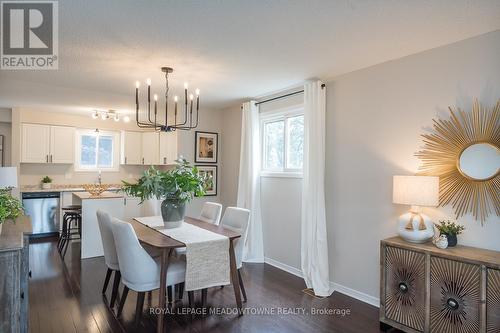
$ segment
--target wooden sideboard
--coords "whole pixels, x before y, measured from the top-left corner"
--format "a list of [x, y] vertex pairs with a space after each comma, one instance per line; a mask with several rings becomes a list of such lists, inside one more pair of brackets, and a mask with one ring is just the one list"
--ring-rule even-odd
[[3, 223], [2, 232], [0, 235], [0, 332], [28, 332], [29, 312], [28, 288], [29, 272], [29, 236], [32, 231], [31, 220], [24, 216], [17, 219], [16, 223], [8, 222]]
[[406, 332], [467, 333], [500, 333], [500, 252], [458, 245], [452, 248], [442, 249], [435, 247], [432, 243], [418, 244], [409, 243], [398, 237], [381, 240], [380, 258], [381, 262], [380, 315], [381, 329], [391, 326]]

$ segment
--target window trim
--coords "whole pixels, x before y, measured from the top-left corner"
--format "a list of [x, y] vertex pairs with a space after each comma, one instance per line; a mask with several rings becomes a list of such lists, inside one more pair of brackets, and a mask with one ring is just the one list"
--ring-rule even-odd
[[[90, 129], [80, 128], [76, 130], [75, 151], [75, 157], [74, 172], [95, 172], [99, 171], [106, 172], [119, 172], [120, 168], [120, 132], [116, 131], [106, 130], [100, 130], [97, 134], [95, 129]], [[104, 136], [113, 136], [113, 148], [112, 167], [98, 167], [98, 166], [90, 168], [81, 166], [81, 138], [83, 135]]]
[[[260, 166], [261, 170], [260, 175], [263, 177], [274, 177], [297, 178], [302, 178], [303, 173], [303, 169], [294, 169], [286, 167], [287, 162], [288, 130], [287, 119], [299, 116], [304, 116], [304, 112], [303, 105], [294, 105], [296, 106], [260, 113], [260, 121], [261, 161]], [[267, 123], [277, 122], [275, 121], [284, 121], [284, 144], [283, 161], [284, 167], [281, 169], [269, 169], [265, 168], [266, 155], [265, 144], [265, 133], [264, 128]]]

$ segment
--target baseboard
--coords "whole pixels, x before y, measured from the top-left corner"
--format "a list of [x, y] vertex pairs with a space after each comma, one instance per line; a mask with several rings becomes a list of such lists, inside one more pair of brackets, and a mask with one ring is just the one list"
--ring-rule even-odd
[[333, 290], [351, 297], [371, 305], [377, 307], [379, 307], [379, 298], [377, 298], [367, 294], [350, 288], [339, 284], [338, 283], [330, 282], [330, 286]]
[[[330, 285], [331, 289], [338, 292], [366, 303], [379, 308], [379, 298], [374, 297], [367, 294], [336, 283], [330, 281]], [[266, 257], [264, 262], [277, 268], [296, 276], [302, 279], [302, 272], [298, 269], [270, 258]]]
[[302, 271], [292, 266], [290, 266], [270, 258], [266, 257], [265, 258], [265, 263], [266, 263], [277, 268], [296, 276], [300, 278], [302, 278]]

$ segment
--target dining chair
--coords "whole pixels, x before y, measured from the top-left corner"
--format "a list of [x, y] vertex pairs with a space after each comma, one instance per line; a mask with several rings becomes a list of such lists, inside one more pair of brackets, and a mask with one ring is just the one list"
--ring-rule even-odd
[[210, 202], [205, 202], [203, 205], [201, 212], [198, 218], [203, 221], [206, 222], [211, 223], [215, 225], [219, 225], [220, 220], [222, 211], [222, 205], [218, 203]]
[[[121, 280], [124, 285], [123, 293], [120, 302], [117, 314], [117, 318], [121, 315], [128, 293], [130, 289], [138, 293], [136, 308], [135, 323], [139, 323], [144, 303], [144, 299], [145, 293], [159, 288], [160, 284], [160, 267], [159, 259], [153, 259], [141, 245], [131, 224], [119, 220], [115, 218], [112, 221], [112, 230], [115, 242], [121, 274]], [[172, 259], [168, 266], [166, 282], [166, 286], [174, 286], [185, 281], [185, 273], [186, 265], [185, 261]]]
[[[227, 207], [225, 212], [220, 224], [225, 228], [229, 229], [238, 233], [242, 236], [234, 241], [237, 243], [234, 246], [235, 258], [239, 281], [244, 300], [246, 303], [247, 298], [241, 274], [244, 244], [245, 244], [247, 237], [250, 218], [250, 211], [247, 209], [235, 207]], [[206, 298], [206, 290], [204, 290], [202, 296]]]
[[102, 291], [102, 294], [105, 295], [112, 273], [114, 272], [114, 279], [110, 303], [110, 307], [113, 308], [117, 295], [121, 276], [118, 258], [116, 251], [114, 238], [111, 225], [111, 216], [103, 210], [98, 210], [96, 213], [104, 252], [105, 262], [107, 269], [106, 275]]

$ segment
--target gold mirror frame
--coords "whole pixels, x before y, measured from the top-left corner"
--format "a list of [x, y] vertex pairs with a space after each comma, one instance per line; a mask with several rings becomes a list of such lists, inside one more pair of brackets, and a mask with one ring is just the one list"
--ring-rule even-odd
[[473, 179], [463, 174], [459, 168], [459, 160], [462, 152], [471, 145], [479, 143], [488, 143], [500, 150], [500, 98], [497, 102], [495, 107], [491, 108], [482, 107], [476, 98], [472, 107], [472, 112], [466, 112], [458, 108], [454, 110], [450, 107], [450, 119], [433, 119], [433, 125], [434, 133], [422, 135], [424, 143], [424, 149], [415, 154], [423, 161], [418, 174], [440, 176], [440, 192], [439, 205], [444, 206], [449, 204], [453, 206], [457, 219], [468, 213], [472, 213], [475, 219], [484, 223], [489, 215], [493, 213], [500, 217], [500, 176], [498, 172], [492, 177], [482, 180]]

